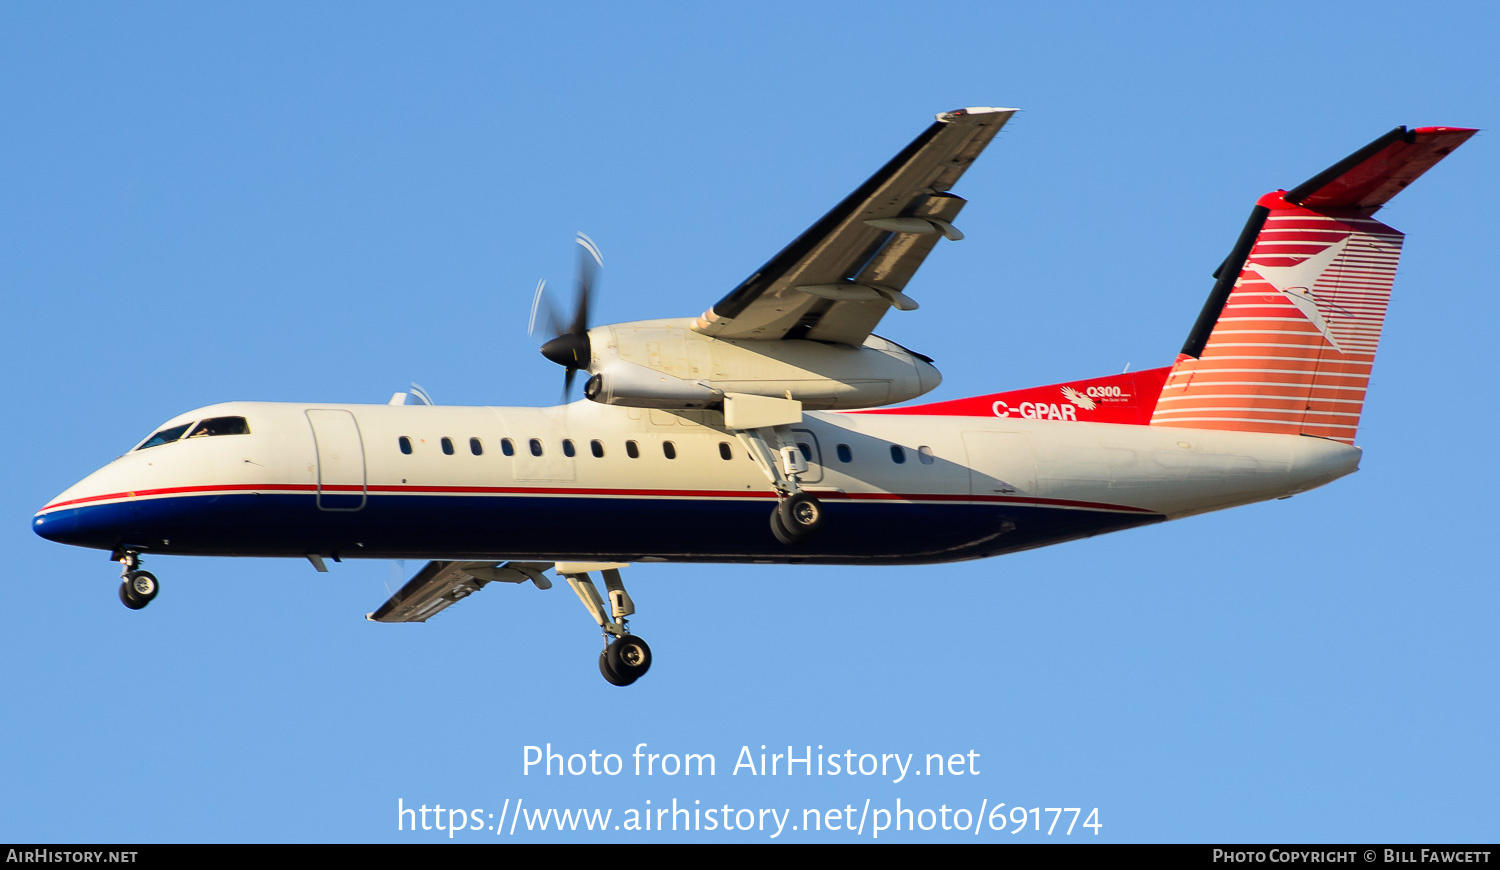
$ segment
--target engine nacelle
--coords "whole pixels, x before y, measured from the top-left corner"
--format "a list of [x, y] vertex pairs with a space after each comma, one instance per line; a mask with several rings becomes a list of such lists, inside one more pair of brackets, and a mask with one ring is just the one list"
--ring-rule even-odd
[[585, 397], [598, 403], [662, 409], [702, 409], [712, 407], [723, 401], [723, 393], [700, 382], [689, 381], [618, 359], [610, 362], [586, 382], [584, 389]]
[[587, 398], [608, 404], [658, 408], [703, 408], [716, 406], [727, 392], [795, 399], [811, 410], [869, 408], [902, 402], [925, 394], [941, 383], [941, 376], [930, 360], [873, 334], [860, 347], [804, 340], [727, 340], [693, 332], [690, 318], [607, 325], [589, 330], [590, 372], [594, 374], [585, 389]]

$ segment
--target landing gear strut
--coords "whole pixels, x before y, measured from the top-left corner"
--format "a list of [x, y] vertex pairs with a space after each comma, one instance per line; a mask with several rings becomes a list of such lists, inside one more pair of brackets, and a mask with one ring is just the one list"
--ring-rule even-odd
[[[617, 563], [559, 563], [557, 567], [601, 629], [606, 645], [599, 657], [599, 670], [606, 681], [617, 686], [628, 686], [645, 674], [652, 664], [652, 653], [645, 641], [629, 633], [627, 617], [635, 612], [633, 602], [624, 587], [618, 569], [623, 566]], [[607, 588], [611, 611], [606, 615], [602, 598], [588, 572], [591, 568], [600, 570]]]
[[160, 587], [156, 577], [150, 573], [139, 569], [140, 559], [138, 552], [126, 550], [116, 553], [114, 558], [122, 564], [122, 580], [119, 590], [120, 601], [129, 609], [139, 610], [145, 607], [157, 596]]
[[774, 536], [782, 543], [789, 546], [798, 544], [816, 532], [822, 524], [824, 511], [816, 497], [801, 489], [800, 477], [808, 471], [806, 458], [781, 426], [754, 429], [736, 430], [736, 435], [770, 482], [778, 497], [778, 503], [770, 517], [770, 526]]

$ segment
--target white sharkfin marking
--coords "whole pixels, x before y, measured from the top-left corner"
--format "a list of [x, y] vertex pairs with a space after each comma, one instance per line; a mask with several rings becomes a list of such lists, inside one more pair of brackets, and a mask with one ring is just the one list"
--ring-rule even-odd
[[1273, 286], [1307, 318], [1339, 353], [1345, 353], [1343, 348], [1334, 337], [1330, 327], [1319, 310], [1316, 298], [1311, 289], [1331, 265], [1343, 252], [1351, 238], [1347, 236], [1339, 241], [1291, 266], [1270, 266], [1252, 263], [1248, 265], [1265, 281]]

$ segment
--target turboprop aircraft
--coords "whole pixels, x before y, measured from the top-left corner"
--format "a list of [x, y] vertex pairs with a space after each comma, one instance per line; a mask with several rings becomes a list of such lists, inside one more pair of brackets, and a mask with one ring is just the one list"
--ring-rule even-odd
[[[1449, 127], [1396, 128], [1300, 185], [1262, 196], [1225, 261], [1181, 351], [1169, 366], [963, 399], [891, 408], [932, 391], [942, 379], [930, 358], [872, 334], [886, 312], [918, 309], [907, 284], [938, 241], [963, 239], [955, 223], [965, 201], [950, 190], [1012, 115], [1012, 109], [970, 108], [939, 114], [934, 123], [867, 181], [700, 316], [591, 327], [588, 315], [598, 250], [582, 236], [578, 301], [569, 321], [536, 302], [554, 334], [541, 353], [565, 368], [565, 393], [578, 370], [589, 374], [583, 400], [548, 408], [408, 406], [400, 393], [387, 405], [230, 402], [185, 412], [39, 510], [32, 528], [46, 539], [106, 551], [122, 565], [121, 602], [136, 610], [154, 600], [160, 587], [141, 559], [174, 554], [307, 558], [317, 570], [347, 558], [431, 560], [368, 618], [378, 622], [421, 622], [494, 581], [550, 587], [548, 569], [566, 579], [604, 634], [598, 668], [610, 684], [629, 685], [650, 669], [651, 650], [627, 625], [635, 609], [619, 572], [628, 563], [679, 561], [910, 565], [987, 557], [1303, 492], [1356, 471], [1361, 454], [1354, 441], [1403, 237], [1371, 215], [1476, 131]], [[602, 573], [608, 602], [590, 577]]]

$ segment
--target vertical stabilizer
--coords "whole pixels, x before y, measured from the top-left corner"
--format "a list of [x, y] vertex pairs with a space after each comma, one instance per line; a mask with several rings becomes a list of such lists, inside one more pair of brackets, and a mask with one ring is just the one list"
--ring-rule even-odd
[[1465, 128], [1397, 128], [1294, 189], [1267, 194], [1259, 200], [1237, 244], [1216, 275], [1218, 281], [1166, 381], [1151, 418], [1151, 425], [1309, 435], [1353, 443], [1401, 251], [1402, 234], [1371, 217], [1385, 202], [1476, 132]]

